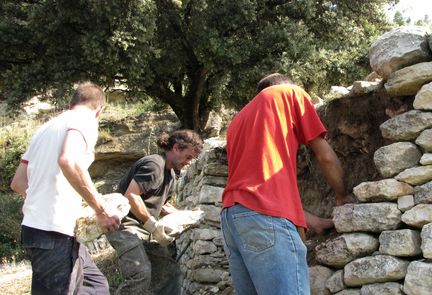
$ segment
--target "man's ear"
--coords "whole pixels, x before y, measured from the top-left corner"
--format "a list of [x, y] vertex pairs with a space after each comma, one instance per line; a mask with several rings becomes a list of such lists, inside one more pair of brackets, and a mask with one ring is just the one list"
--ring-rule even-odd
[[178, 143], [174, 143], [173, 147], [172, 148], [173, 151], [180, 151], [180, 148]]

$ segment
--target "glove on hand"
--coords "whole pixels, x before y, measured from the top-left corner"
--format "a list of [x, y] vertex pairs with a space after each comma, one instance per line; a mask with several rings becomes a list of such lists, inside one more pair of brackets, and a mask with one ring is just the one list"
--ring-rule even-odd
[[144, 229], [148, 231], [151, 235], [153, 239], [157, 241], [160, 245], [164, 247], [167, 246], [175, 240], [175, 238], [168, 235], [173, 231], [170, 227], [165, 226], [157, 221], [156, 220], [152, 215], [143, 225]]

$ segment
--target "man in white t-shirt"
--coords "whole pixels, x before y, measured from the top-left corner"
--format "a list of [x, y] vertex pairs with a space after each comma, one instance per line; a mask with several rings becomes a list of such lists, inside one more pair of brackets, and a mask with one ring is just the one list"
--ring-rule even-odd
[[96, 213], [98, 223], [107, 232], [116, 230], [120, 223], [119, 218], [105, 210], [103, 202], [89, 175], [88, 168], [94, 159], [94, 149], [98, 134], [98, 120], [106, 100], [103, 90], [93, 83], [87, 82], [79, 85], [70, 102], [70, 109], [47, 122], [37, 130], [21, 160], [10, 187], [25, 198], [23, 209], [24, 216], [22, 224], [22, 243], [32, 263], [32, 294], [109, 294], [109, 290], [107, 280], [94, 263], [84, 246], [79, 244], [74, 237], [75, 224], [80, 212], [83, 198]]

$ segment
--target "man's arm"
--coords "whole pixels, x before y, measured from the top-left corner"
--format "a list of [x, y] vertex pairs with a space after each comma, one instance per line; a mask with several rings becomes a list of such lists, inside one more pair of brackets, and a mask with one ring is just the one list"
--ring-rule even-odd
[[142, 222], [144, 223], [150, 218], [151, 214], [149, 213], [145, 204], [141, 197], [141, 195], [143, 192], [137, 182], [133, 179], [132, 179], [124, 195], [129, 201], [129, 203], [131, 207], [131, 211], [134, 215], [136, 217]]
[[87, 203], [96, 213], [98, 222], [103, 229], [107, 231], [116, 230], [120, 223], [118, 216], [106, 212], [102, 202], [99, 197], [99, 194], [91, 179], [90, 175], [87, 170], [83, 168], [80, 164], [84, 155], [87, 145], [81, 133], [75, 130], [69, 130], [66, 134], [60, 154], [58, 159], [58, 163], [64, 175], [72, 186], [84, 199]]
[[24, 197], [26, 197], [26, 191], [28, 187], [27, 166], [29, 166], [25, 163], [21, 162], [17, 168], [17, 169], [11, 183], [11, 189], [17, 193]]
[[155, 240], [162, 246], [166, 246], [174, 241], [174, 237], [168, 236], [169, 233], [173, 231], [172, 229], [159, 223], [148, 211], [146, 206], [140, 195], [143, 193], [143, 192], [137, 182], [133, 179], [132, 179], [124, 195], [129, 201], [131, 207], [131, 211], [143, 224], [143, 228], [149, 232], [154, 240]]
[[344, 184], [343, 177], [344, 176], [342, 167], [340, 162], [336, 154], [332, 148], [325, 139], [319, 136], [308, 143], [313, 151], [319, 163], [321, 169], [325, 177], [327, 182], [331, 187], [334, 191], [336, 195], [336, 204], [337, 206], [354, 201], [348, 196], [347, 196]]

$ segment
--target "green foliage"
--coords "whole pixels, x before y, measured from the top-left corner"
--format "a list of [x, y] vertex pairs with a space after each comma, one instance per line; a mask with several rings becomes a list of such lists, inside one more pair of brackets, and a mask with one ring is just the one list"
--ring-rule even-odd
[[20, 226], [22, 219], [22, 215], [21, 210], [23, 202], [22, 198], [13, 194], [5, 194], [0, 192], [0, 218], [2, 221], [0, 224], [0, 258], [5, 259], [8, 261], [18, 261], [24, 259], [24, 252], [20, 245]]
[[9, 185], [11, 181], [19, 162], [22, 155], [25, 151], [30, 136], [33, 129], [32, 127], [28, 126], [22, 129], [18, 128], [14, 125], [11, 125], [0, 128], [0, 133], [0, 193], [10, 191]]
[[346, 84], [360, 78], [368, 71], [367, 50], [373, 39], [388, 28], [383, 10], [384, 5], [397, 0], [352, 1], [348, 0], [318, 1], [310, 0], [282, 1], [266, 0], [201, 0], [162, 0], [158, 1], [121, 0], [117, 1], [83, 0], [70, 1], [64, 0], [19, 1], [5, 0], [0, 5], [0, 41], [4, 50], [0, 52], [0, 98], [7, 99], [10, 105], [19, 105], [26, 97], [37, 93], [46, 94], [52, 98], [68, 91], [74, 82], [90, 79], [109, 88], [120, 83], [124, 85], [130, 99], [138, 100], [148, 96], [154, 97], [171, 107], [185, 127], [200, 130], [207, 121], [210, 110], [219, 108], [222, 103], [240, 108], [253, 96], [256, 83], [263, 75], [276, 71], [290, 74], [302, 82], [307, 90], [319, 94], [327, 91], [332, 84]]

